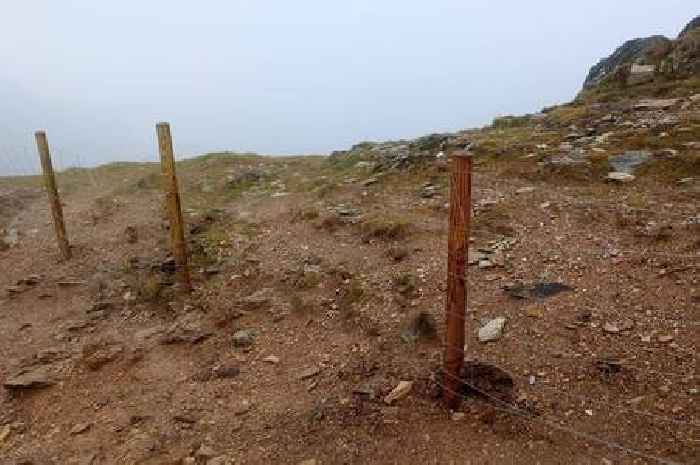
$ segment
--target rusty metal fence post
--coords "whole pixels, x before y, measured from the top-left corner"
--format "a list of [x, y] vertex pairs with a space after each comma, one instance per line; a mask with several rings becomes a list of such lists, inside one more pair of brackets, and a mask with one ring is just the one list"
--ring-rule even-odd
[[161, 122], [156, 125], [164, 192], [165, 192], [165, 201], [169, 219], [172, 251], [176, 263], [178, 280], [184, 291], [188, 291], [192, 289], [188, 254], [184, 236], [184, 224], [181, 207], [181, 203], [176, 174], [173, 146], [169, 123]]
[[71, 259], [71, 253], [64, 222], [62, 205], [58, 191], [51, 159], [49, 147], [45, 131], [35, 131], [35, 137], [42, 168], [44, 184], [47, 192], [53, 220], [58, 246], [64, 259]]
[[460, 374], [464, 357], [466, 306], [466, 268], [471, 210], [471, 185], [472, 157], [467, 151], [456, 151], [451, 156], [448, 256], [446, 315], [446, 344], [444, 356], [444, 384], [443, 397], [447, 407], [451, 409], [457, 408], [461, 400], [460, 394]]

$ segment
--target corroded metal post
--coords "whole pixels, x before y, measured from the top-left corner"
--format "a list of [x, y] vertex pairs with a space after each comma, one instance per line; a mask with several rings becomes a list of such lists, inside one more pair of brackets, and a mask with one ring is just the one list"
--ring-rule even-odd
[[38, 151], [40, 157], [43, 175], [44, 184], [47, 192], [59, 248], [64, 259], [71, 259], [71, 251], [66, 232], [63, 215], [63, 212], [51, 159], [46, 133], [43, 131], [36, 131], [35, 135]]
[[178, 280], [184, 291], [190, 291], [192, 288], [187, 248], [184, 236], [184, 224], [181, 207], [181, 202], [178, 187], [178, 182], [176, 174], [173, 147], [169, 123], [161, 122], [156, 125], [162, 174], [166, 206], [170, 224], [171, 244], [173, 255], [176, 262]]
[[444, 357], [444, 400], [448, 408], [454, 409], [459, 406], [461, 399], [460, 373], [464, 357], [466, 306], [466, 269], [471, 209], [471, 182], [472, 158], [470, 154], [464, 151], [453, 152], [451, 161], [448, 254], [447, 294], [446, 305], [446, 345]]

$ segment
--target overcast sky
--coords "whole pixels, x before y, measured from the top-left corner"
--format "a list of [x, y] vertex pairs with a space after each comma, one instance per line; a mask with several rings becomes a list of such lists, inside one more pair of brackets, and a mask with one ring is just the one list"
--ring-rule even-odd
[[555, 0], [430, 0], [219, 0], [118, 0], [0, 0], [0, 173], [29, 171], [36, 163], [33, 131], [46, 128], [57, 165], [88, 165], [115, 160], [157, 160], [154, 124], [161, 120], [171, 121], [176, 152], [181, 156], [225, 149], [273, 154], [326, 153], [361, 141], [403, 138], [484, 125], [497, 115], [534, 112], [546, 105], [568, 101], [577, 93], [590, 66], [629, 38], [658, 34], [675, 37], [690, 19], [700, 13], [695, 0], [589, 0], [582, 2]]

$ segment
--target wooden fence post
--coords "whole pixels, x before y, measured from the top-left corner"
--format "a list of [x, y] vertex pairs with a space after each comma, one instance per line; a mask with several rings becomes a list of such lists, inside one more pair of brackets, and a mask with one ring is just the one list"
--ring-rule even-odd
[[66, 232], [63, 215], [62, 207], [58, 191], [51, 159], [47, 138], [44, 131], [35, 131], [35, 137], [41, 162], [44, 184], [47, 192], [59, 248], [64, 259], [71, 259], [71, 251]]
[[181, 203], [176, 175], [174, 155], [170, 127], [167, 122], [161, 122], [156, 125], [164, 190], [166, 198], [166, 206], [169, 218], [172, 250], [176, 262], [178, 279], [184, 291], [188, 291], [192, 289], [188, 254], [184, 236], [184, 223], [181, 208]]
[[472, 157], [467, 151], [457, 151], [452, 154], [451, 164], [448, 251], [447, 296], [446, 303], [446, 345], [444, 357], [444, 388], [443, 397], [448, 409], [456, 409], [461, 401], [461, 389], [460, 374], [464, 361], [466, 305], [466, 268], [471, 210], [471, 183]]

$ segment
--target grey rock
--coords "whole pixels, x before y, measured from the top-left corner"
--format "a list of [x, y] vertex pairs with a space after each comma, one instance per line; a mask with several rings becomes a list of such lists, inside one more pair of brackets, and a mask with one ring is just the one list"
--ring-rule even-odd
[[648, 151], [627, 151], [622, 154], [608, 158], [609, 165], [611, 166], [614, 172], [620, 172], [630, 174], [632, 174], [636, 168], [649, 160], [651, 155]]
[[233, 342], [234, 346], [239, 347], [248, 347], [252, 345], [254, 341], [256, 333], [254, 330], [247, 329], [249, 330], [240, 330], [235, 332], [233, 336]]

